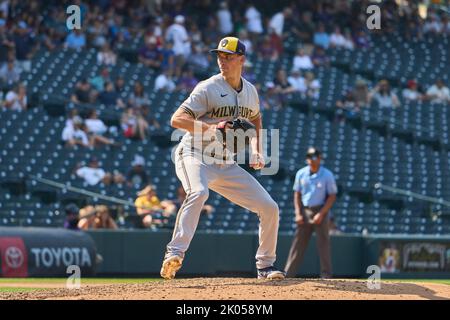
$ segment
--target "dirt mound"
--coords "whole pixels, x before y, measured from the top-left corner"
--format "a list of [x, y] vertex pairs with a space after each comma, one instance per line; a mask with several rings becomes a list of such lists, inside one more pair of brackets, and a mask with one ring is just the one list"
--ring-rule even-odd
[[191, 279], [177, 279], [169, 281], [152, 281], [147, 283], [131, 284], [96, 285], [84, 285], [79, 289], [60, 289], [62, 288], [0, 294], [0, 299], [62, 299], [103, 300], [116, 299], [121, 300], [126, 299], [149, 300], [186, 300], [190, 299], [209, 300], [300, 300], [323, 299], [366, 300], [395, 299], [450, 299], [450, 286], [442, 284], [405, 282], [382, 282], [379, 290], [369, 290], [365, 280], [334, 279], [330, 280], [306, 279], [288, 279], [281, 281], [274, 281], [243, 278], [193, 278]]

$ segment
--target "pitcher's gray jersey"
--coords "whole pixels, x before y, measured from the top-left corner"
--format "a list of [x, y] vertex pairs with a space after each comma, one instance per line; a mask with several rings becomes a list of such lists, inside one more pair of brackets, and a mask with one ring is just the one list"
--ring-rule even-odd
[[[211, 124], [215, 124], [221, 121], [231, 120], [238, 117], [247, 119], [251, 121], [257, 118], [260, 114], [259, 99], [256, 88], [249, 82], [241, 77], [243, 85], [242, 89], [239, 93], [230, 86], [221, 74], [217, 74], [199, 83], [188, 98], [179, 106], [196, 119]], [[187, 132], [182, 139], [182, 143], [186, 146], [198, 149], [192, 134]], [[203, 140], [200, 144], [203, 148], [211, 143], [210, 139], [207, 141]]]

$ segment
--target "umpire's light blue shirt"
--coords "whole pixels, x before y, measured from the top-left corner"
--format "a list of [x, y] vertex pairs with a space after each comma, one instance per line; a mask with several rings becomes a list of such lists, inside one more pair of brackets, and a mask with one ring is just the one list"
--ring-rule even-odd
[[337, 194], [337, 188], [334, 176], [331, 171], [321, 166], [317, 172], [313, 174], [310, 174], [310, 167], [306, 166], [298, 171], [296, 175], [293, 190], [301, 193], [302, 198], [302, 202], [304, 206], [312, 207], [322, 205], [324, 204], [328, 195]]

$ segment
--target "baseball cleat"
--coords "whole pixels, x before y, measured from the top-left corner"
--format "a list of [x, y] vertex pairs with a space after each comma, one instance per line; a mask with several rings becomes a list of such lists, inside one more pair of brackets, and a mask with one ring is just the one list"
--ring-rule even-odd
[[167, 258], [163, 261], [162, 267], [160, 273], [161, 277], [165, 279], [172, 279], [174, 278], [177, 271], [181, 268], [183, 259], [180, 257], [175, 255]]
[[275, 267], [271, 266], [266, 268], [260, 269], [257, 270], [258, 279], [281, 280], [285, 279], [285, 272], [277, 270]]

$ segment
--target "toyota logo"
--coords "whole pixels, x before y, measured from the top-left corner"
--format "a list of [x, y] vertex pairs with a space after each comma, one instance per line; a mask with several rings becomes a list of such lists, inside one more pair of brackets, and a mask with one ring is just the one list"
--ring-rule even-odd
[[12, 246], [13, 247], [8, 247], [5, 252], [5, 256], [6, 264], [11, 268], [16, 269], [21, 267], [24, 261], [24, 257], [22, 252], [19, 248]]

